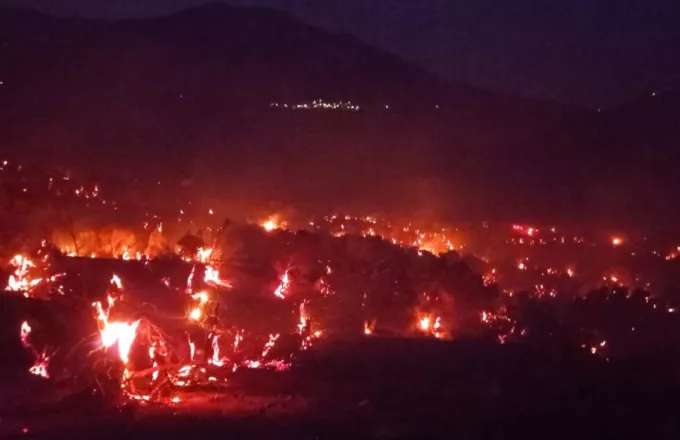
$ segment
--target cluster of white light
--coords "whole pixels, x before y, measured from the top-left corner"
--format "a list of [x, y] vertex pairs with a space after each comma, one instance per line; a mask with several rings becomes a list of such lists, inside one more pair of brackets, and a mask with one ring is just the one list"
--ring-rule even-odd
[[291, 109], [295, 110], [302, 109], [313, 109], [332, 110], [355, 111], [360, 111], [360, 106], [352, 103], [351, 101], [326, 101], [322, 99], [315, 99], [311, 103], [291, 104], [275, 102], [270, 103], [270, 107], [277, 108]]

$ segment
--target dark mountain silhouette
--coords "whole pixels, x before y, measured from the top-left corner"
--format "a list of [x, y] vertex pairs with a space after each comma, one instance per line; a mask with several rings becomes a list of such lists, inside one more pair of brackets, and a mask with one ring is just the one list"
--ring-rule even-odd
[[[623, 140], [634, 144], [633, 138], [622, 134], [617, 121], [626, 121], [625, 129], [635, 125], [637, 110], [601, 115], [595, 112], [512, 97], [446, 82], [398, 58], [372, 48], [351, 37], [304, 25], [284, 14], [269, 10], [212, 4], [160, 18], [116, 21], [57, 18], [28, 11], [0, 10], [0, 143], [9, 157], [105, 171], [122, 176], [181, 179], [190, 178], [220, 195], [334, 206], [342, 203], [377, 209], [423, 209], [423, 214], [456, 214], [504, 217], [555, 217], [569, 214], [579, 217], [587, 210], [593, 218], [623, 216], [637, 208], [625, 204], [627, 183], [612, 197], [609, 178], [625, 174], [636, 164], [635, 157], [617, 153]], [[329, 101], [351, 101], [362, 108], [358, 112], [272, 108], [269, 103], [303, 104], [319, 98]], [[648, 209], [664, 208], [666, 202], [646, 197]]]

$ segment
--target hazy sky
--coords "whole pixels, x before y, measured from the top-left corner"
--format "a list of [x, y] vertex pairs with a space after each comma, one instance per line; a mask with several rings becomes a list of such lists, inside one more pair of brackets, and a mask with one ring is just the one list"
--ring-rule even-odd
[[[284, 10], [309, 23], [350, 33], [375, 46], [391, 51], [432, 71], [449, 80], [540, 99], [574, 103], [594, 107], [603, 107], [632, 98], [637, 94], [680, 88], [680, 0], [325, 0], [229, 0], [228, 4], [266, 6]], [[0, 4], [20, 5], [56, 14], [113, 18], [161, 14], [204, 3], [204, 0], [0, 0]]]

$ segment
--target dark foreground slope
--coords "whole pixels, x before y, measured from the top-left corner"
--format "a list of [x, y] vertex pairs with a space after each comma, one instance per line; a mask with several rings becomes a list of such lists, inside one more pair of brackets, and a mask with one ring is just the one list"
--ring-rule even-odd
[[[675, 437], [680, 431], [676, 416], [678, 408], [677, 385], [667, 376], [628, 363], [595, 361], [586, 358], [552, 359], [526, 348], [467, 341], [453, 343], [419, 340], [387, 340], [376, 338], [363, 341], [347, 341], [313, 350], [314, 357], [290, 372], [242, 371], [231, 376], [229, 388], [220, 392], [197, 393], [170, 408], [136, 407], [113, 408], [86, 395], [36, 406], [25, 393], [9, 414], [5, 409], [0, 435], [21, 435], [23, 428], [31, 438], [127, 438], [132, 439], [165, 438], [258, 438], [338, 439], [351, 438], [381, 439], [490, 438], [536, 438]], [[15, 381], [12, 388], [19, 384], [45, 401], [50, 392], [44, 384]]]

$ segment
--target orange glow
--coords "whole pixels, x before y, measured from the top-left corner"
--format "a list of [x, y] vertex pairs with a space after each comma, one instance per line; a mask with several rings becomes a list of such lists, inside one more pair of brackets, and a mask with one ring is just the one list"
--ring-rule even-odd
[[33, 366], [30, 367], [28, 371], [32, 374], [46, 379], [50, 378], [47, 370], [49, 363], [49, 357], [45, 353], [41, 353], [36, 360]]
[[212, 339], [213, 356], [211, 362], [214, 365], [220, 367], [224, 365], [225, 359], [220, 356], [219, 335], [215, 335]]
[[231, 288], [231, 284], [227, 281], [220, 278], [219, 274], [219, 270], [214, 268], [211, 266], [206, 266], [204, 274], [204, 283], [214, 286], [219, 286], [227, 288]]
[[[126, 322], [109, 322], [109, 310], [105, 311], [100, 301], [92, 303], [97, 313], [97, 319], [100, 330], [101, 346], [107, 349], [117, 343], [118, 354], [123, 364], [127, 365], [129, 361], [129, 355], [132, 344], [136, 337], [139, 320], [130, 323]], [[113, 298], [109, 297], [109, 306], [111, 307], [114, 302]]]
[[205, 249], [201, 248], [199, 248], [197, 254], [198, 260], [202, 263], [206, 263], [212, 254], [213, 250], [212, 248]]
[[202, 313], [201, 309], [198, 307], [196, 307], [190, 312], [189, 317], [192, 320], [197, 321], [201, 319]]
[[28, 341], [28, 337], [30, 333], [32, 330], [30, 326], [27, 321], [23, 321], [20, 327], [20, 338], [22, 343], [24, 347], [30, 347], [30, 345]]
[[208, 302], [208, 296], [207, 292], [203, 291], [202, 291], [192, 295], [192, 298], [200, 301], [201, 304], [204, 304]]
[[279, 228], [279, 226], [277, 222], [274, 218], [270, 217], [267, 221], [263, 222], [261, 225], [265, 231], [270, 232], [274, 230]]
[[120, 278], [115, 274], [113, 274], [111, 279], [110, 283], [116, 285], [116, 286], [118, 289], [122, 289], [122, 282]]
[[428, 335], [436, 338], [440, 338], [445, 335], [440, 331], [442, 326], [440, 317], [431, 317], [430, 315], [426, 315], [420, 314], [418, 320], [418, 326], [419, 330]]
[[38, 278], [32, 279], [28, 273], [29, 269], [37, 267], [28, 257], [21, 255], [15, 255], [10, 262], [10, 265], [15, 268], [14, 273], [9, 276], [7, 290], [12, 291], [24, 291], [26, 296], [28, 296], [28, 292], [42, 282], [43, 278]]
[[261, 358], [265, 358], [274, 346], [280, 335], [278, 334], [271, 334], [270, 333], [268, 342], [265, 345], [263, 349], [261, 354]]
[[47, 379], [49, 378], [48, 369], [50, 358], [45, 351], [39, 353], [34, 349], [29, 340], [29, 336], [32, 330], [27, 321], [23, 321], [20, 327], [20, 338], [23, 346], [27, 349], [31, 350], [35, 357], [35, 361], [28, 371], [32, 374]]
[[623, 245], [623, 239], [620, 237], [612, 237], [611, 240], [612, 245], [615, 246], [620, 246], [622, 243]]
[[286, 295], [287, 295], [290, 284], [290, 280], [289, 276], [288, 271], [286, 271], [281, 278], [279, 286], [278, 286], [274, 292], [275, 296], [281, 299], [285, 299]]

